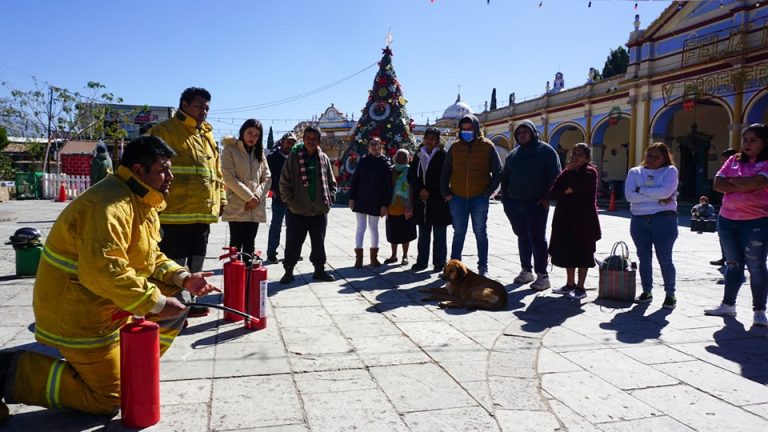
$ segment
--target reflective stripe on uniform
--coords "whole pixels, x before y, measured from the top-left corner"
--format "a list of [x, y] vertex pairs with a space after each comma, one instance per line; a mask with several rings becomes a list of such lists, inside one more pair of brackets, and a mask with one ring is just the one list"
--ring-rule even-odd
[[175, 175], [200, 175], [206, 177], [214, 177], [213, 170], [207, 167], [199, 166], [184, 166], [172, 165], [171, 172]]
[[68, 338], [50, 333], [40, 328], [39, 325], [35, 325], [35, 335], [37, 339], [52, 344], [74, 349], [87, 349], [101, 347], [109, 345], [113, 343], [119, 339], [119, 328], [108, 335], [100, 337], [88, 338]]
[[161, 334], [159, 340], [160, 346], [166, 346], [166, 347], [170, 346], [173, 342], [175, 338], [178, 333], [177, 332], [169, 335]]
[[150, 297], [153, 292], [158, 288], [155, 284], [148, 283], [148, 288], [144, 294], [138, 300], [123, 309], [131, 312], [140, 304]]
[[153, 278], [159, 280], [165, 280], [165, 276], [170, 272], [175, 273], [179, 270], [184, 268], [173, 261], [169, 261], [165, 263], [156, 267], [153, 273]]
[[60, 404], [59, 396], [62, 373], [67, 364], [61, 360], [55, 360], [50, 367], [46, 385], [46, 399], [50, 408], [56, 409], [60, 409], [62, 408]]
[[160, 216], [160, 223], [214, 223], [218, 222], [218, 216], [208, 213], [175, 214], [161, 213]]
[[42, 255], [45, 260], [46, 261], [53, 266], [63, 271], [73, 274], [78, 275], [78, 265], [77, 261], [67, 258], [50, 250], [46, 245], [43, 249]]

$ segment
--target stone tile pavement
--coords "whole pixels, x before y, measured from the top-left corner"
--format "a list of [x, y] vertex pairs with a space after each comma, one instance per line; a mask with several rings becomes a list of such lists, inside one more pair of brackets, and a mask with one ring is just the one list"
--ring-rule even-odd
[[[347, 208], [332, 209], [327, 238], [329, 265], [339, 280], [330, 284], [313, 282], [309, 261], [299, 263], [296, 282], [286, 286], [271, 282], [269, 323], [265, 331], [247, 332], [240, 325], [224, 322], [218, 310], [205, 318], [194, 319], [161, 361], [162, 420], [151, 431], [548, 431], [765, 430], [768, 425], [768, 330], [751, 327], [751, 296], [746, 286], [739, 297], [737, 318], [704, 317], [702, 309], [719, 303], [722, 290], [717, 269], [706, 262], [719, 256], [716, 235], [690, 233], [683, 218], [674, 257], [678, 272], [678, 307], [672, 312], [660, 308], [664, 293], [658, 285], [652, 305], [635, 305], [596, 299], [594, 289], [580, 302], [510, 283], [519, 270], [516, 241], [499, 203], [492, 203], [489, 219], [490, 275], [507, 285], [510, 296], [508, 309], [499, 312], [444, 310], [420, 301], [419, 287], [441, 285], [436, 275], [397, 266], [353, 269], [354, 216]], [[14, 279], [14, 251], [8, 246], [0, 247], [0, 348], [41, 348], [32, 337], [31, 279]], [[0, 429], [14, 431], [123, 430], [119, 419], [11, 405], [12, 418]], [[65, 204], [42, 201], [0, 202], [0, 238], [6, 239], [21, 226], [34, 226], [46, 233]], [[598, 243], [598, 256], [605, 256], [617, 239], [629, 242], [627, 212], [601, 214], [604, 239]], [[227, 241], [227, 224], [214, 224], [205, 268], [220, 269], [216, 256]], [[464, 261], [476, 267], [474, 239], [468, 236]], [[564, 283], [564, 271], [555, 267], [551, 272], [553, 288]], [[283, 276], [281, 266], [268, 266], [272, 282]], [[256, 244], [265, 247], [267, 227], [261, 226]], [[591, 271], [587, 287], [597, 287], [597, 272]], [[382, 244], [381, 256], [389, 254], [389, 246]], [[204, 301], [219, 302], [220, 296], [210, 296]], [[414, 243], [410, 262], [416, 261]]]

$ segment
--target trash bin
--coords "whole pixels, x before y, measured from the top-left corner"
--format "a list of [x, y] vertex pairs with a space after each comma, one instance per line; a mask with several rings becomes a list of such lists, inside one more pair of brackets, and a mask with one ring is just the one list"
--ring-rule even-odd
[[43, 173], [27, 172], [17, 172], [15, 177], [16, 193], [16, 199], [19, 200], [40, 199], [42, 195], [42, 183], [41, 179]]
[[41, 234], [39, 230], [29, 227], [24, 227], [16, 231], [6, 243], [12, 245], [15, 251], [16, 259], [16, 275], [20, 277], [23, 276], [35, 276], [38, 266], [42, 250]]

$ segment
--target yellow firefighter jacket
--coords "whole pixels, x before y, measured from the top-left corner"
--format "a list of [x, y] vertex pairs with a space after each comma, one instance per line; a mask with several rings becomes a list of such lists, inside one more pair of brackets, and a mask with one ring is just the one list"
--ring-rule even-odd
[[156, 283], [171, 284], [173, 276], [178, 272], [186, 270], [160, 252], [158, 245], [160, 239], [158, 213], [164, 206], [163, 194], [138, 180], [126, 167], [120, 166], [116, 174], [109, 175], [86, 191], [64, 209], [54, 224], [46, 240], [34, 288], [35, 337], [38, 341], [51, 346], [78, 349], [91, 349], [106, 346], [116, 342], [123, 319], [113, 320], [113, 314], [125, 311], [138, 315], [145, 315], [159, 302], [162, 293]]
[[173, 117], [156, 125], [149, 130], [148, 134], [162, 138], [177, 154], [173, 159], [172, 171], [175, 178], [166, 200], [167, 206], [160, 216], [161, 224], [217, 223], [221, 207], [226, 206], [226, 197], [220, 163], [219, 151], [213, 136], [211, 124], [204, 122], [198, 127], [196, 120], [179, 110]]

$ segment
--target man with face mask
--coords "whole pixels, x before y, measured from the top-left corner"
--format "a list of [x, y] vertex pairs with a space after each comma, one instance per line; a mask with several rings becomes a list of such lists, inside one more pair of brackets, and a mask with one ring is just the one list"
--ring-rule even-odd
[[466, 115], [459, 120], [459, 139], [452, 144], [446, 155], [441, 176], [441, 192], [444, 198], [449, 204], [454, 232], [450, 259], [461, 259], [465, 238], [470, 217], [477, 244], [478, 254], [478, 274], [485, 275], [488, 271], [488, 252], [487, 221], [490, 197], [499, 185], [501, 167], [500, 160], [493, 143], [482, 135], [478, 119], [473, 115]]
[[277, 249], [280, 243], [280, 238], [283, 222], [287, 208], [280, 195], [279, 180], [284, 164], [292, 148], [297, 143], [297, 138], [293, 132], [289, 132], [284, 134], [278, 143], [279, 147], [267, 156], [267, 160], [273, 179], [271, 186], [272, 197], [271, 212], [271, 218], [268, 238], [267, 257], [266, 264], [274, 264], [278, 262], [277, 257]]
[[[560, 162], [556, 151], [546, 142], [539, 140], [537, 129], [531, 121], [525, 120], [514, 129], [514, 138], [518, 144], [507, 157], [501, 178], [502, 198], [505, 212], [517, 237], [522, 270], [513, 282], [520, 284], [532, 283], [531, 288], [537, 290], [544, 290], [550, 287], [547, 270], [548, 250], [546, 235], [546, 226], [549, 208], [548, 193], [561, 170]], [[538, 273], [535, 281], [532, 270]], [[534, 265], [530, 265], [532, 256]]]

